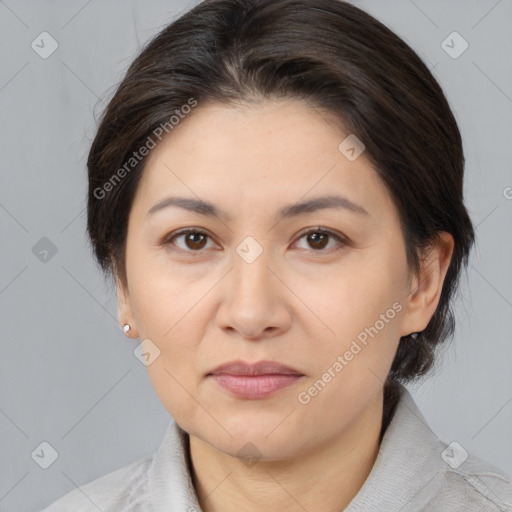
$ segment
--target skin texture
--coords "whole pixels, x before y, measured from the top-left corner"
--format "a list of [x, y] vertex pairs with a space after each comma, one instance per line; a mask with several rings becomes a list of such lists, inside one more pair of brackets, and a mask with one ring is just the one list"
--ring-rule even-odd
[[[251, 106], [200, 105], [151, 153], [130, 213], [126, 249], [127, 289], [117, 281], [120, 324], [130, 323], [129, 337], [152, 340], [161, 353], [146, 369], [159, 399], [181, 427], [189, 433], [194, 484], [204, 511], [254, 510], [285, 511], [312, 510], [339, 511], [348, 505], [368, 476], [378, 454], [383, 402], [383, 387], [401, 336], [424, 329], [435, 311], [453, 249], [453, 238], [445, 232], [424, 260], [421, 274], [412, 276], [407, 265], [404, 241], [396, 208], [386, 188], [363, 154], [351, 162], [337, 148], [347, 135], [337, 123], [299, 101], [268, 101]], [[246, 361], [275, 360], [299, 370], [304, 376], [293, 385], [261, 400], [239, 399], [222, 388], [207, 374], [220, 364], [237, 359]], [[350, 361], [306, 404], [299, 402], [298, 394], [308, 390], [344, 354], [363, 330], [374, 325], [395, 303], [395, 313]], [[286, 219], [277, 216], [278, 209], [293, 203], [333, 194], [342, 195], [368, 210], [367, 216], [344, 209], [325, 209]], [[170, 195], [210, 201], [231, 215], [231, 220], [201, 215], [173, 206], [148, 215], [149, 208]], [[264, 251], [250, 264], [235, 249], [250, 235]], [[315, 240], [303, 235], [307, 228], [322, 228], [347, 239], [346, 244], [331, 236]], [[207, 232], [207, 238], [179, 236], [170, 241], [172, 233], [187, 227]], [[254, 452], [256, 464], [246, 464], [237, 454], [245, 446], [241, 453]]]

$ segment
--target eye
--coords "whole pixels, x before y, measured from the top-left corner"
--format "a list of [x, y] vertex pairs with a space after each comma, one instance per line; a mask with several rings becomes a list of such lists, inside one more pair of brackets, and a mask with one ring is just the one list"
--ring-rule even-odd
[[[316, 227], [309, 230], [302, 234], [299, 240], [305, 238], [307, 243], [312, 247], [315, 252], [331, 252], [330, 250], [324, 251], [327, 244], [329, 238], [333, 239], [343, 246], [349, 243], [342, 237], [329, 230], [321, 229], [323, 228]], [[341, 247], [337, 248], [340, 249]]]
[[198, 229], [188, 229], [177, 233], [163, 241], [163, 245], [168, 245], [172, 243], [178, 239], [183, 238], [184, 248], [177, 245], [180, 250], [187, 252], [199, 252], [205, 248], [205, 242], [209, 237], [208, 233]]

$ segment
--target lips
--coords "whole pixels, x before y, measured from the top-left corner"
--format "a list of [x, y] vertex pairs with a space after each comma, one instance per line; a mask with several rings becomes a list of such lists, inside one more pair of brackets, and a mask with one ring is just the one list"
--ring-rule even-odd
[[290, 367], [274, 361], [262, 361], [252, 364], [246, 363], [242, 361], [233, 361], [221, 365], [207, 375], [232, 396], [241, 399], [249, 400], [262, 399], [269, 397], [278, 391], [291, 386], [301, 379], [304, 375], [296, 369]]
[[295, 369], [274, 361], [261, 361], [251, 364], [239, 360], [237, 361], [232, 361], [219, 366], [208, 375], [213, 375], [224, 374], [246, 376], [269, 375], [293, 375], [300, 376], [304, 374]]

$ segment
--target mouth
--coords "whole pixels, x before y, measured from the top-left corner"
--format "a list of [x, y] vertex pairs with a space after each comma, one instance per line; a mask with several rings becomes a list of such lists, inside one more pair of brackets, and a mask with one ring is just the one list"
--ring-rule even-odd
[[259, 399], [268, 397], [273, 394], [294, 384], [304, 376], [300, 371], [283, 364], [273, 361], [261, 361], [254, 364], [246, 363], [242, 361], [234, 361], [221, 365], [206, 376], [212, 378], [216, 383], [236, 397], [244, 399]]

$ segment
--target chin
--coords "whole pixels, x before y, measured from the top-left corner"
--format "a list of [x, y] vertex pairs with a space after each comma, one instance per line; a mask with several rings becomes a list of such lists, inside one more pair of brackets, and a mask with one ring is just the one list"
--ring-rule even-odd
[[290, 433], [284, 430], [281, 435], [276, 435], [272, 434], [267, 437], [265, 432], [257, 431], [256, 428], [248, 431], [240, 432], [233, 432], [233, 438], [219, 440], [214, 438], [210, 438], [208, 433], [201, 439], [225, 454], [238, 458], [248, 467], [259, 461], [269, 461], [284, 460], [295, 456], [297, 448]]

